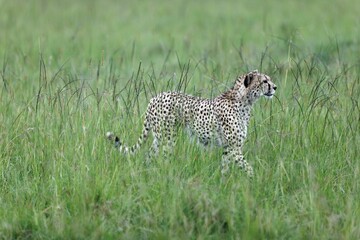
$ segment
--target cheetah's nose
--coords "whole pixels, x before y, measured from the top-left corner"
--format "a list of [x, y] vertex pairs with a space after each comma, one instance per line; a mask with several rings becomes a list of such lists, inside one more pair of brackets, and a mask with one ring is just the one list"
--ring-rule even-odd
[[277, 86], [274, 86], [273, 89], [276, 90], [277, 88]]

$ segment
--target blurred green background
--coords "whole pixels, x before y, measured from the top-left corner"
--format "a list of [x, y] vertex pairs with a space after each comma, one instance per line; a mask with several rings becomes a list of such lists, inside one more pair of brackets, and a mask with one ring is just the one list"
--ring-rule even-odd
[[[341, 47], [358, 44], [359, 34], [358, 2], [349, 0], [341, 1], [256, 1], [194, 1], [64, 1], [59, 2], [47, 1], [1, 1], [1, 55], [10, 57], [15, 53], [34, 63], [40, 52], [57, 64], [68, 61], [77, 66], [84, 66], [91, 60], [95, 61], [104, 57], [109, 58], [115, 55], [130, 58], [135, 62], [154, 62], [163, 60], [169, 50], [175, 52], [185, 61], [189, 59], [199, 60], [207, 56], [213, 61], [234, 65], [239, 61], [237, 51], [241, 46], [247, 58], [251, 58], [268, 46], [279, 56], [286, 57], [287, 47], [289, 40], [303, 51], [313, 51], [326, 48], [336, 43]], [[259, 64], [255, 61], [252, 65]]]

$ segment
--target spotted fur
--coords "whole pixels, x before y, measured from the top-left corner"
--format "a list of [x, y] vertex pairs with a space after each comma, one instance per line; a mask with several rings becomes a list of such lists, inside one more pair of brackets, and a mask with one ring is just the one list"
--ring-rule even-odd
[[152, 131], [154, 138], [149, 155], [156, 155], [159, 151], [159, 143], [164, 144], [165, 151], [172, 149], [174, 144], [177, 131], [177, 126], [180, 125], [188, 129], [191, 134], [197, 137], [198, 142], [205, 145], [211, 143], [223, 147], [223, 152], [221, 164], [223, 174], [227, 172], [232, 161], [250, 176], [253, 176], [253, 169], [244, 158], [242, 152], [242, 147], [247, 135], [247, 130], [250, 118], [252, 106], [262, 95], [271, 98], [275, 92], [276, 86], [271, 80], [269, 76], [260, 73], [256, 70], [237, 78], [233, 87], [229, 90], [218, 96], [213, 99], [206, 99], [192, 96], [177, 92], [163, 92], [151, 99], [146, 112], [143, 130], [136, 144], [130, 147], [123, 144], [117, 136], [110, 132], [106, 134], [109, 140], [113, 141], [117, 149], [121, 152], [127, 154], [133, 154], [139, 149], [144, 141], [148, 138], [150, 131]]

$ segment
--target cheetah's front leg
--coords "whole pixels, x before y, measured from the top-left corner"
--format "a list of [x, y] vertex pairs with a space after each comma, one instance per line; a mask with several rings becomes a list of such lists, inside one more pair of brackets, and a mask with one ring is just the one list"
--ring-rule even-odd
[[234, 158], [235, 164], [246, 172], [249, 177], [253, 177], [253, 169], [251, 165], [245, 160], [241, 150], [237, 150], [236, 152], [235, 150], [234, 156], [233, 154]]
[[229, 169], [230, 159], [233, 159], [236, 165], [246, 172], [249, 177], [252, 177], [253, 175], [253, 170], [251, 166], [244, 158], [242, 154], [241, 150], [230, 149], [227, 147], [225, 147], [223, 152], [221, 165], [222, 167], [221, 173], [224, 175], [228, 173]]
[[229, 170], [230, 158], [230, 152], [228, 148], [229, 147], [225, 147], [223, 151], [221, 165], [221, 172], [223, 176], [227, 174]]

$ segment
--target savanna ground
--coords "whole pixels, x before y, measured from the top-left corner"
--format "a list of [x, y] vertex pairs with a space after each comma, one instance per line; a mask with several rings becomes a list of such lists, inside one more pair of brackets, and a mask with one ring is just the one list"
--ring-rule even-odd
[[[281, 1], [248, 0], [244, 1], [90, 1], [0, 1], [0, 226], [0, 239], [57, 239], [61, 238], [94, 239], [102, 238], [147, 239], [360, 239], [360, 166], [359, 162], [360, 130], [360, 21], [358, 15], [360, 1], [353, 0]], [[235, 167], [224, 181], [220, 176], [221, 149], [205, 150], [191, 143], [186, 136], [180, 136], [171, 159], [159, 157], [149, 166], [143, 163], [149, 143], [136, 155], [128, 158], [120, 155], [104, 138], [105, 131], [114, 130], [126, 143], [134, 143], [141, 132], [143, 116], [148, 100], [157, 93], [166, 90], [179, 90], [196, 96], [213, 97], [231, 87], [235, 77], [255, 68], [271, 76], [279, 88], [273, 101], [262, 99], [255, 105], [245, 148], [246, 157], [255, 169], [255, 176], [251, 181]]]

